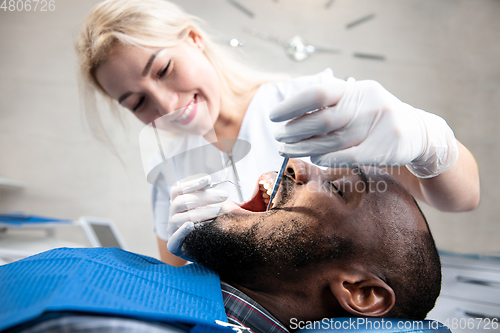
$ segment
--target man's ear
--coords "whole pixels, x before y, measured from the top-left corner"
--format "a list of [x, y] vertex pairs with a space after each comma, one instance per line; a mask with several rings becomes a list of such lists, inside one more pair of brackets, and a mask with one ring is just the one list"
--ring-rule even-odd
[[203, 39], [199, 33], [193, 30], [191, 30], [188, 35], [188, 39], [192, 42], [194, 46], [198, 47], [202, 51], [204, 51], [204, 46]]
[[347, 311], [355, 316], [378, 317], [385, 315], [391, 310], [395, 303], [395, 294], [392, 288], [379, 278], [374, 276], [366, 277], [353, 276], [351, 275], [330, 282], [330, 287], [332, 292], [335, 296], [342, 307]]

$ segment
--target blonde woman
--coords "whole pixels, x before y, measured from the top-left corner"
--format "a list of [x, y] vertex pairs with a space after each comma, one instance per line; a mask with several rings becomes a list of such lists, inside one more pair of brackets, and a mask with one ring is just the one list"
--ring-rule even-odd
[[[197, 18], [187, 14], [175, 5], [161, 0], [107, 0], [95, 6], [86, 19], [77, 44], [81, 77], [88, 97], [97, 92], [127, 109], [146, 125], [161, 117], [176, 112], [181, 116], [171, 119], [169, 125], [175, 132], [184, 133], [178, 142], [212, 143], [220, 149], [224, 139], [239, 139], [251, 143], [251, 154], [239, 162], [231, 160], [231, 147], [224, 149], [233, 178], [241, 181], [240, 188], [202, 189], [211, 179], [206, 178], [191, 187], [173, 187], [153, 186], [154, 225], [158, 238], [161, 260], [179, 266], [185, 262], [167, 251], [166, 243], [179, 226], [186, 222], [213, 219], [219, 210], [210, 208], [228, 199], [239, 202], [251, 199], [256, 179], [264, 172], [278, 169], [283, 155], [295, 157], [310, 156], [313, 162], [325, 166], [366, 164], [396, 167], [395, 177], [405, 185], [416, 198], [444, 211], [462, 211], [474, 209], [479, 203], [479, 183], [477, 166], [470, 152], [455, 139], [453, 132], [442, 118], [404, 104], [374, 81], [338, 80], [329, 68], [319, 74], [284, 80], [279, 77], [254, 70], [237, 61], [200, 28]], [[194, 134], [187, 128], [197, 119], [200, 102], [206, 105], [216, 139]], [[106, 134], [97, 112], [89, 106], [88, 117], [97, 134]], [[180, 246], [188, 228], [183, 228], [182, 235], [177, 234], [174, 252], [182, 255]], [[186, 195], [198, 202], [186, 213]], [[278, 123], [285, 120], [293, 120], [284, 125]], [[308, 112], [320, 108], [321, 112]]]

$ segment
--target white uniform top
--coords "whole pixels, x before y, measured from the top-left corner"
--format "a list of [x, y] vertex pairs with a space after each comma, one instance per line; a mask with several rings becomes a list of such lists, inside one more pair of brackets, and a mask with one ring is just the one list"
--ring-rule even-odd
[[[244, 202], [249, 200], [255, 189], [258, 177], [266, 172], [279, 170], [284, 158], [278, 154], [278, 149], [281, 144], [273, 138], [275, 130], [283, 124], [270, 122], [269, 112], [280, 102], [312, 85], [333, 83], [333, 71], [328, 68], [318, 74], [300, 77], [280, 82], [266, 83], [261, 85], [252, 99], [246, 112], [237, 139], [248, 141], [251, 145], [250, 152], [243, 158], [235, 163], [239, 183]], [[155, 233], [162, 239], [167, 240], [166, 225], [168, 221], [170, 202], [170, 186], [152, 186], [152, 197]], [[183, 146], [188, 147], [198, 147], [207, 145], [207, 141], [202, 136], [185, 135], [176, 146], [176, 150]], [[240, 202], [237, 187], [229, 183], [218, 185], [217, 189], [222, 189], [228, 192], [230, 201]], [[211, 174], [212, 182], [220, 181], [223, 171]], [[232, 170], [231, 166], [229, 179], [235, 181], [236, 177]], [[236, 159], [238, 144], [237, 142], [233, 149]]]

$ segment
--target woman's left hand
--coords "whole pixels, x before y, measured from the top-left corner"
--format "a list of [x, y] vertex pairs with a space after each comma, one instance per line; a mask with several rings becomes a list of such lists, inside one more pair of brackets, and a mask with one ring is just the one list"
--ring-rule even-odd
[[443, 118], [415, 108], [402, 102], [375, 81], [360, 81], [335, 79], [334, 83], [311, 87], [294, 96], [286, 99], [271, 111], [270, 118], [274, 122], [290, 120], [276, 131], [275, 138], [284, 143], [280, 150], [280, 154], [290, 157], [301, 157], [310, 156], [313, 163], [329, 167], [336, 167], [360, 165], [373, 165], [387, 167], [402, 166], [406, 165], [413, 174], [421, 178], [433, 177], [442, 173], [451, 168], [458, 158], [458, 149], [454, 133]]

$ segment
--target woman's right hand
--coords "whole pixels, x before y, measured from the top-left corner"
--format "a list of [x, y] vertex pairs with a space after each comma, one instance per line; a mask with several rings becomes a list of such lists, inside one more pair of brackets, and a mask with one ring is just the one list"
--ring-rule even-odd
[[178, 228], [186, 222], [191, 222], [195, 223], [212, 219], [218, 216], [222, 203], [229, 197], [226, 191], [212, 188], [203, 189], [211, 183], [211, 176], [203, 173], [183, 179], [172, 186], [170, 197], [171, 204], [169, 214], [169, 221], [167, 225], [167, 232], [169, 238], [176, 232]]

